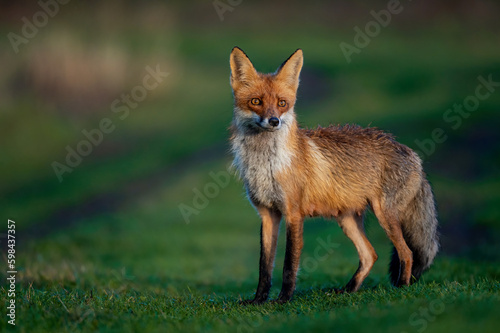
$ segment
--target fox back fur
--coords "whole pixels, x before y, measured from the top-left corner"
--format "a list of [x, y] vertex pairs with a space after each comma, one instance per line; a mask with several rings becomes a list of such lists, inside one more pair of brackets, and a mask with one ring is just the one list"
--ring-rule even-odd
[[262, 218], [260, 270], [259, 282], [255, 298], [248, 303], [262, 303], [268, 299], [280, 220], [285, 215], [287, 239], [282, 289], [277, 301], [286, 302], [292, 298], [303, 243], [302, 236], [304, 218], [310, 216], [334, 217], [346, 235], [353, 241], [360, 258], [359, 268], [343, 290], [350, 292], [358, 290], [377, 259], [377, 255], [364, 233], [363, 218], [366, 208], [371, 208], [394, 246], [390, 269], [390, 281], [397, 286], [408, 285], [418, 279], [424, 270], [430, 266], [439, 248], [435, 204], [431, 188], [422, 169], [422, 163], [417, 154], [406, 146], [396, 142], [393, 136], [375, 128], [362, 128], [355, 125], [335, 126], [313, 129], [300, 129], [295, 118], [294, 109], [303, 57], [301, 49], [294, 53], [272, 74], [258, 73], [244, 52], [235, 46], [230, 56], [231, 82], [234, 98], [234, 112], [231, 141], [234, 163], [244, 182], [248, 196]]

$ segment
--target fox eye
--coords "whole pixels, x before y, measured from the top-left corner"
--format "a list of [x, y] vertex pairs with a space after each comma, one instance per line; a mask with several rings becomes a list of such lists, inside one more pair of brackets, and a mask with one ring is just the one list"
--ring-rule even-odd
[[285, 100], [281, 100], [278, 102], [278, 106], [283, 107], [285, 107], [287, 104]]
[[254, 98], [251, 100], [251, 104], [255, 105], [259, 105], [263, 102], [258, 98]]

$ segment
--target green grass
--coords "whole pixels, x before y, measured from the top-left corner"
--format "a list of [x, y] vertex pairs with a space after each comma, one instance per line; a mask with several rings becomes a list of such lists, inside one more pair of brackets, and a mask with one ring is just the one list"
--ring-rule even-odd
[[[319, 220], [307, 222], [305, 228], [305, 245], [296, 296], [292, 302], [286, 305], [240, 306], [239, 300], [252, 297], [257, 281], [259, 226], [256, 214], [243, 197], [240, 183], [234, 180], [197, 216], [193, 216], [189, 224], [184, 223], [177, 206], [180, 201], [190, 204], [193, 194], [190, 189], [211, 182], [208, 172], [224, 170], [225, 164], [215, 163], [201, 166], [198, 172], [189, 171], [157, 193], [142, 198], [135, 208], [82, 221], [75, 229], [58, 231], [18, 252], [18, 264], [17, 331], [32, 331], [35, 322], [38, 331], [59, 331], [63, 332], [98, 331], [134, 332], [139, 330], [154, 331], [283, 331], [323, 330], [364, 331], [369, 320], [371, 330], [417, 332], [424, 327], [432, 332], [447, 329], [466, 331], [473, 328], [493, 332], [496, 328], [495, 310], [500, 304], [500, 267], [494, 262], [441, 256], [420, 283], [407, 288], [397, 289], [390, 286], [386, 276], [390, 245], [382, 231], [372, 217], [368, 217], [368, 233], [380, 257], [361, 291], [351, 295], [334, 293], [330, 289], [343, 287], [357, 267], [357, 257], [354, 247], [334, 222]], [[284, 235], [282, 231], [279, 242], [272, 297], [276, 297], [279, 290], [284, 249]], [[334, 243], [333, 251], [326, 257], [314, 257], [322, 240]], [[2, 299], [6, 296], [2, 288]]]
[[[352, 40], [354, 34], [350, 25], [332, 29], [329, 20], [310, 22], [306, 30], [299, 21], [278, 20], [259, 10], [262, 4], [241, 3], [223, 23], [203, 21], [199, 8], [178, 4], [152, 10], [173, 19], [154, 21], [139, 8], [129, 8], [131, 21], [105, 14], [90, 25], [80, 10], [92, 12], [90, 7], [68, 7], [24, 49], [21, 57], [2, 57], [7, 74], [0, 73], [0, 183], [0, 210], [16, 223], [17, 248], [16, 328], [5, 323], [5, 305], [1, 309], [0, 331], [37, 332], [116, 332], [183, 331], [272, 332], [319, 331], [442, 332], [497, 331], [500, 300], [499, 192], [498, 167], [500, 163], [499, 128], [500, 91], [496, 91], [455, 131], [443, 119], [444, 111], [475, 92], [478, 75], [491, 75], [500, 82], [499, 47], [494, 42], [498, 29], [464, 28], [459, 34], [451, 21], [417, 29], [400, 29], [396, 20], [348, 65], [337, 44]], [[228, 60], [229, 52], [236, 44], [246, 51], [259, 71], [272, 71], [298, 47], [304, 48], [305, 60], [296, 112], [303, 127], [347, 122], [376, 126], [395, 134], [400, 141], [416, 149], [415, 139], [427, 139], [434, 128], [443, 128], [449, 138], [423, 161], [437, 199], [443, 247], [435, 262], [419, 283], [399, 290], [390, 286], [386, 275], [391, 245], [371, 213], [366, 219], [367, 233], [380, 258], [358, 294], [337, 294], [332, 291], [345, 285], [358, 266], [356, 250], [334, 221], [315, 219], [305, 223], [305, 243], [294, 301], [284, 305], [241, 306], [238, 301], [252, 297], [258, 281], [259, 218], [244, 196], [243, 186], [235, 177], [187, 224], [179, 211], [179, 204], [193, 205], [194, 191], [213, 181], [208, 174], [224, 171], [229, 163], [227, 140], [232, 107]], [[122, 92], [127, 92], [142, 80], [145, 66], [161, 62], [171, 76], [122, 122], [110, 110], [110, 103], [122, 93], [112, 94], [95, 109], [80, 113], [57, 104], [23, 79], [29, 74], [30, 60], [43, 54], [46, 40], [59, 40], [61, 28], [73, 38], [76, 59], [82, 59], [78, 51], [111, 45], [129, 62]], [[112, 117], [118, 127], [60, 184], [50, 166], [53, 160], [63, 161], [66, 145], [75, 146], [82, 138], [81, 130], [95, 128], [102, 117]], [[282, 224], [271, 297], [276, 297], [280, 287], [285, 244]], [[0, 270], [4, 281], [6, 255], [2, 253]], [[6, 284], [1, 284], [0, 300], [7, 300]], [[15, 28], [3, 25], [0, 29], [4, 35]], [[249, 15], [265, 15], [261, 20], [249, 20]], [[5, 39], [0, 41], [1, 50], [10, 48]], [[36, 233], [44, 224], [49, 226], [41, 236]], [[324, 241], [335, 245], [328, 249], [321, 248]], [[103, 208], [93, 211], [93, 200]], [[116, 12], [115, 4], [104, 11]], [[72, 49], [61, 39], [64, 50]], [[273, 31], [261, 24], [268, 21]]]
[[[37, 290], [30, 288], [22, 290], [26, 304], [18, 310], [20, 318], [39, 323], [37, 329], [41, 331], [58, 331], [69, 332], [90, 331], [131, 332], [143, 330], [150, 332], [177, 331], [234, 331], [239, 332], [272, 331], [321, 331], [334, 329], [343, 332], [364, 332], [369, 321], [371, 331], [388, 332], [417, 332], [425, 329], [429, 332], [456, 331], [467, 331], [475, 328], [485, 332], [497, 332], [496, 310], [499, 300], [499, 285], [490, 281], [485, 280], [476, 282], [435, 283], [398, 290], [383, 288], [362, 291], [352, 295], [333, 295], [322, 290], [310, 290], [298, 293], [293, 302], [285, 305], [267, 304], [259, 307], [253, 306], [243, 307], [238, 304], [238, 293], [229, 291], [225, 294], [215, 293], [203, 295], [187, 290], [175, 296], [153, 291], [140, 291], [132, 287], [125, 287], [118, 291], [112, 290], [89, 291], [76, 289], [66, 290], [57, 289]], [[28, 307], [41, 309], [37, 312], [29, 311]], [[23, 331], [24, 325], [20, 323], [17, 330]]]

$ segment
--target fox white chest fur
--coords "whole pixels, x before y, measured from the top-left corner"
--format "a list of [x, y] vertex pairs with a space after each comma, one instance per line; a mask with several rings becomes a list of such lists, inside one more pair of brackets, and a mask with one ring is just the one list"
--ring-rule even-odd
[[287, 139], [290, 131], [290, 127], [293, 120], [293, 111], [287, 114], [287, 117], [282, 118], [283, 126], [279, 131], [271, 132], [260, 132], [252, 134], [245, 133], [244, 129], [237, 129], [232, 140], [232, 150], [234, 154], [234, 163], [245, 183], [248, 196], [252, 199], [267, 207], [280, 206], [283, 204], [283, 192], [280, 185], [276, 180], [276, 174], [284, 171], [292, 165], [293, 153], [287, 146]]

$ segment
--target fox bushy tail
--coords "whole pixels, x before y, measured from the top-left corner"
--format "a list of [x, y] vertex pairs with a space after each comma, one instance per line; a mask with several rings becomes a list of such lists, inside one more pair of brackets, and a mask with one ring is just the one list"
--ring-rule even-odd
[[[400, 220], [404, 238], [413, 255], [412, 276], [411, 283], [417, 282], [421, 275], [432, 263], [439, 249], [439, 241], [438, 224], [434, 198], [431, 187], [427, 180], [423, 177], [421, 186], [416, 195], [408, 205], [406, 209], [403, 213]], [[400, 261], [396, 250], [393, 247], [393, 252], [389, 269], [391, 282], [394, 286], [398, 284], [400, 273]]]

